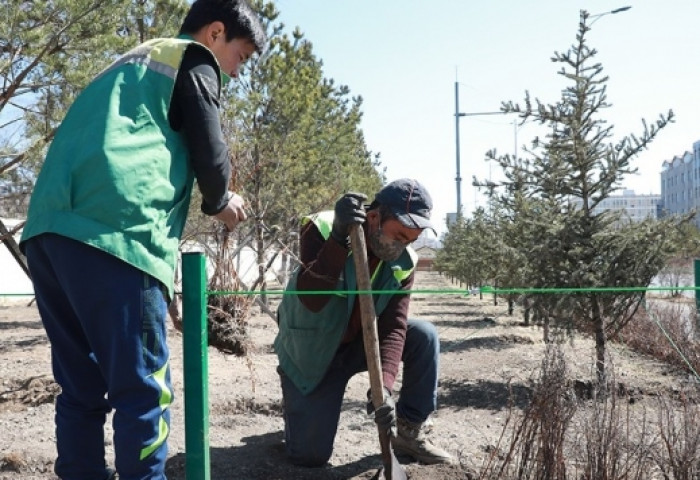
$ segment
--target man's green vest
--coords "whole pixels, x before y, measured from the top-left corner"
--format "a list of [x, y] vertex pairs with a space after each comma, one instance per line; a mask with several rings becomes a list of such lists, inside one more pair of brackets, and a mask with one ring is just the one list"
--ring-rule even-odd
[[[278, 356], [280, 367], [305, 396], [313, 391], [325, 374], [329, 365], [339, 346], [350, 319], [357, 294], [344, 292], [357, 290], [354, 262], [351, 251], [332, 297], [320, 312], [312, 312], [306, 309], [295, 294], [284, 295], [278, 310], [279, 331], [273, 345]], [[380, 263], [372, 274], [372, 289], [377, 291], [384, 290], [396, 291], [401, 288], [401, 283], [412, 273], [416, 263], [416, 253], [408, 246], [405, 251], [397, 261]], [[312, 220], [325, 239], [329, 237], [332, 228], [333, 212], [329, 211], [307, 216], [302, 221], [302, 225]], [[385, 309], [393, 295], [377, 293], [373, 297], [376, 314], [380, 315]], [[298, 274], [302, 267], [298, 267], [286, 288], [289, 291], [295, 291]]]
[[32, 195], [22, 241], [43, 233], [56, 233], [96, 247], [117, 257], [158, 279], [172, 294], [179, 242], [186, 219], [194, 177], [183, 136], [170, 127], [168, 116], [175, 79], [185, 51], [190, 45], [210, 51], [190, 39], [156, 39], [147, 42], [126, 53], [91, 82], [73, 103], [52, 142]]

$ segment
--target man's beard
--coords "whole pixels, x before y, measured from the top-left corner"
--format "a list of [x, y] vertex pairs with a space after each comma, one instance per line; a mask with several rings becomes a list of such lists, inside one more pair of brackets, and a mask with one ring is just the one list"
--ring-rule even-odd
[[378, 230], [370, 234], [368, 238], [369, 240], [369, 245], [372, 251], [380, 260], [388, 262], [397, 260], [401, 255], [405, 249], [405, 246], [401, 241], [393, 240], [384, 235], [380, 227]]

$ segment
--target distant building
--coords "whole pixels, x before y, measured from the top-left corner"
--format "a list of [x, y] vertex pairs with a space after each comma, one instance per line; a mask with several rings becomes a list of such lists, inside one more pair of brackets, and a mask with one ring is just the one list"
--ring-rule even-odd
[[457, 221], [457, 213], [455, 212], [450, 212], [446, 214], [445, 222], [448, 228]]
[[420, 247], [427, 246], [435, 249], [440, 247], [440, 240], [436, 238], [432, 230], [428, 229], [425, 229], [412, 245], [413, 249], [417, 251]]
[[418, 260], [417, 264], [416, 269], [420, 271], [428, 271], [432, 270], [434, 261], [436, 254], [436, 249], [432, 247], [426, 245], [416, 248], [415, 249], [416, 253], [418, 256]]
[[[658, 218], [659, 214], [661, 199], [661, 195], [655, 194], [637, 194], [632, 190], [624, 190], [620, 195], [612, 195], [604, 199], [594, 208], [593, 213], [598, 214], [607, 211], [622, 212], [622, 221], [639, 222], [649, 218]], [[581, 205], [580, 199], [573, 199], [573, 205]]]
[[[675, 156], [671, 161], [663, 161], [661, 175], [661, 209], [662, 215], [684, 214], [696, 209], [700, 206], [700, 141], [696, 141], [693, 145], [693, 152], [686, 151], [683, 155]], [[700, 228], [700, 218], [695, 218], [695, 224]]]

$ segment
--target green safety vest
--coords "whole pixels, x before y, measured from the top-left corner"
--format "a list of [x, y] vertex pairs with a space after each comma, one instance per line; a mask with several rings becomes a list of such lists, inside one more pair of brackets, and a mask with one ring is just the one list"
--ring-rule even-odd
[[136, 267], [162, 282], [172, 297], [179, 242], [186, 220], [194, 178], [184, 137], [169, 126], [168, 115], [176, 77], [186, 49], [195, 45], [214, 55], [204, 46], [188, 38], [150, 40], [128, 52], [95, 78], [76, 99], [56, 133], [33, 191], [21, 241], [48, 232], [65, 236], [98, 248]]
[[[308, 394], [313, 391], [325, 374], [339, 346], [351, 316], [356, 298], [356, 294], [343, 292], [357, 290], [357, 284], [353, 256], [350, 252], [332, 297], [320, 312], [311, 312], [302, 304], [297, 295], [285, 295], [278, 309], [279, 331], [273, 343], [281, 368], [303, 394]], [[372, 290], [397, 290], [401, 288], [401, 283], [413, 272], [418, 258], [411, 247], [407, 247], [399, 259], [392, 262], [380, 262], [372, 275]], [[332, 227], [333, 211], [327, 211], [305, 217], [302, 221], [302, 226], [311, 220], [325, 239], [329, 238]], [[385, 309], [393, 294], [373, 294], [376, 315], [380, 315]], [[301, 265], [294, 273], [285, 289], [295, 291]]]

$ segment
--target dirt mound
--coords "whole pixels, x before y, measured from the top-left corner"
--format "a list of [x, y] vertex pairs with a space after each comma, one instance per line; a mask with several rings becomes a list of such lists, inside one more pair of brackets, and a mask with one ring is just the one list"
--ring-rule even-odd
[[53, 403], [56, 397], [61, 391], [60, 386], [54, 382], [52, 377], [46, 375], [42, 375], [22, 380], [13, 379], [3, 382], [3, 390], [0, 394], [0, 411], [6, 410], [20, 411], [25, 410], [29, 407], [34, 407], [48, 403]]

